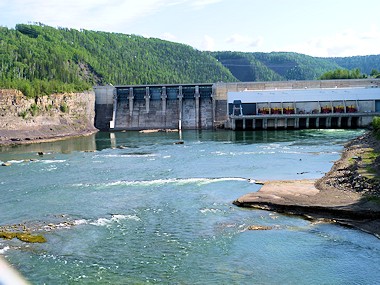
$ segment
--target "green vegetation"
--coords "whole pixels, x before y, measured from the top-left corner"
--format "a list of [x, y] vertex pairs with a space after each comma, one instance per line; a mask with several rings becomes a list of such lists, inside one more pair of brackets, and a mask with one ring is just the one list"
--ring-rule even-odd
[[208, 54], [198, 51], [187, 45], [173, 43], [157, 39], [149, 39], [134, 35], [129, 35], [61, 28], [56, 29], [42, 24], [36, 25], [28, 25], [20, 24], [14, 29], [0, 27], [0, 88], [15, 88], [20, 90], [29, 97], [60, 92], [82, 91], [88, 89], [97, 84], [139, 84], [172, 83], [184, 83], [230, 81], [236, 81], [229, 70]]
[[379, 131], [380, 131], [380, 117], [374, 117], [372, 123], [372, 127], [373, 125], [374, 130]]
[[213, 56], [227, 68], [231, 71], [231, 72], [238, 80], [243, 82], [254, 81], [278, 81], [286, 79], [282, 75], [273, 70], [257, 59], [253, 53], [233, 52], [214, 52], [210, 54]]
[[380, 117], [374, 117], [372, 122], [372, 126], [374, 130], [375, 137], [379, 140], [380, 140]]
[[371, 73], [370, 74], [371, 77], [376, 78], [380, 78], [380, 72], [376, 69], [372, 69]]
[[324, 58], [327, 60], [340, 66], [340, 68], [345, 69], [352, 70], [357, 68], [366, 74], [370, 74], [373, 69], [375, 69], [379, 70], [380, 68], [380, 56], [378, 55], [369, 55], [365, 56], [358, 56], [346, 57]]
[[358, 169], [358, 173], [367, 178], [368, 179], [379, 179], [379, 178], [375, 165], [377, 159], [380, 155], [380, 153], [375, 152], [373, 149], [367, 149], [362, 155], [362, 160], [361, 167]]
[[4, 231], [0, 231], [0, 238], [7, 239], [11, 239], [16, 238], [24, 242], [33, 243], [45, 243], [46, 241], [45, 237], [41, 235], [36, 235], [26, 232], [20, 232]]
[[18, 115], [24, 119], [28, 118], [29, 116], [30, 115], [34, 117], [34, 116], [38, 115], [38, 113], [40, 110], [39, 106], [35, 103], [33, 103], [27, 110], [21, 111]]
[[256, 53], [255, 56], [269, 68], [270, 68], [279, 74], [284, 77], [285, 80], [311, 80], [316, 79], [323, 73], [329, 70], [334, 69], [339, 67], [336, 64], [324, 59], [291, 52], [274, 52], [272, 53]]
[[380, 204], [380, 197], [373, 195], [369, 195], [365, 197], [366, 200], [377, 204]]
[[39, 106], [35, 103], [33, 103], [30, 108], [30, 113], [31, 111], [32, 116], [36, 116], [38, 114], [39, 110]]
[[[258, 53], [228, 52], [213, 52], [211, 54], [226, 67], [228, 68], [235, 77], [241, 81], [262, 81], [285, 80], [304, 80], [327, 79], [343, 79], [364, 78], [368, 76], [360, 73], [360, 69], [367, 70], [370, 65], [372, 70], [371, 76], [375, 77], [378, 75], [376, 68], [380, 68], [380, 56], [372, 56], [366, 61], [359, 60], [351, 62], [352, 58], [342, 58], [338, 61], [337, 58], [318, 58], [296, 53], [286, 52]], [[346, 64], [355, 66], [351, 71], [345, 69]]]
[[69, 110], [69, 108], [67, 104], [66, 103], [62, 103], [60, 106], [60, 111], [64, 113], [67, 113]]
[[207, 83], [220, 82], [253, 81], [304, 80], [343, 78], [361, 78], [366, 77], [359, 70], [373, 77], [380, 77], [380, 55], [343, 58], [319, 58], [291, 52], [254, 53], [232, 52], [202, 52], [187, 45], [175, 43], [153, 38], [146, 38], [136, 35], [131, 35], [62, 28], [53, 28], [40, 23], [33, 25], [17, 24], [14, 30], [0, 26], [0, 88], [17, 88], [30, 98], [53, 93], [78, 92], [89, 89], [94, 85], [143, 84]]
[[345, 69], [338, 69], [326, 72], [327, 73], [322, 74], [319, 79], [323, 80], [340, 79], [357, 79], [366, 78], [367, 76], [363, 74], [361, 74], [360, 70], [358, 68], [351, 70], [352, 71]]

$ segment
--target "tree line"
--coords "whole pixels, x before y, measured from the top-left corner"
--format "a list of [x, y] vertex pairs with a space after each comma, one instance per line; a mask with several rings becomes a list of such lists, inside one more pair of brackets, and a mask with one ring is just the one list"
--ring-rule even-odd
[[85, 91], [95, 85], [111, 84], [116, 85], [149, 84], [208, 83], [218, 82], [253, 81], [305, 80], [344, 78], [362, 78], [366, 76], [379, 77], [380, 55], [343, 58], [318, 58], [296, 53], [282, 52], [263, 53], [225, 52], [202, 52], [187, 45], [134, 35], [50, 27], [40, 23], [31, 25], [19, 24], [13, 29], [0, 26], [0, 88], [16, 88], [31, 97], [59, 92]]
[[209, 54], [201, 52], [187, 45], [174, 43], [158, 39], [148, 39], [140, 36], [62, 28], [53, 28], [42, 24], [32, 25], [19, 24], [13, 29], [0, 27], [0, 88], [17, 88], [30, 97], [57, 92], [83, 91], [90, 88], [94, 85], [105, 84], [120, 84], [199, 83], [207, 83], [221, 81], [237, 81], [230, 71]]

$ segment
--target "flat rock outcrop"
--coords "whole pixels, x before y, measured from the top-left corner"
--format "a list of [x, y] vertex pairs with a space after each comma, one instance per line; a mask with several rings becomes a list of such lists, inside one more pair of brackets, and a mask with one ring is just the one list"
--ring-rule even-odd
[[[334, 163], [333, 167], [323, 178], [316, 180], [272, 181], [268, 181], [260, 182], [264, 185], [258, 192], [246, 194], [233, 202], [236, 206], [268, 210], [289, 214], [299, 215], [311, 220], [318, 219], [327, 220], [356, 228], [371, 233], [380, 238], [380, 190], [377, 176], [369, 177], [362, 170], [369, 166], [362, 163], [363, 160], [357, 159], [369, 149], [372, 151], [379, 152], [379, 143], [368, 133], [356, 139], [347, 144], [340, 160]], [[372, 165], [372, 171], [378, 171], [376, 161]]]

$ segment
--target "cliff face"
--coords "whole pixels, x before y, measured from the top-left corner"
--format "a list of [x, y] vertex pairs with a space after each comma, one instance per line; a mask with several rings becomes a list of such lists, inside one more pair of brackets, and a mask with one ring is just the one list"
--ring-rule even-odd
[[54, 94], [34, 99], [28, 99], [18, 90], [4, 89], [0, 91], [0, 143], [30, 141], [60, 137], [79, 135], [96, 131], [94, 126], [95, 108], [95, 96], [93, 92], [79, 93]]

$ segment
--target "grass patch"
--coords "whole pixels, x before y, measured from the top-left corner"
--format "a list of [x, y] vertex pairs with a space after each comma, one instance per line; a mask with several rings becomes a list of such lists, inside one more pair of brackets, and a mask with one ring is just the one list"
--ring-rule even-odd
[[367, 149], [369, 150], [365, 152], [362, 157], [364, 163], [366, 164], [370, 164], [374, 163], [378, 156], [379, 158], [380, 154], [380, 153], [375, 152], [373, 149]]
[[[378, 158], [380, 155], [380, 153], [376, 152], [371, 148], [367, 149], [366, 149], [364, 153], [362, 153], [361, 158], [361, 160], [358, 165], [358, 173], [365, 177], [369, 179], [380, 179], [380, 176], [377, 169], [375, 167], [375, 163]], [[356, 158], [352, 158], [352, 162], [354, 159]]]

